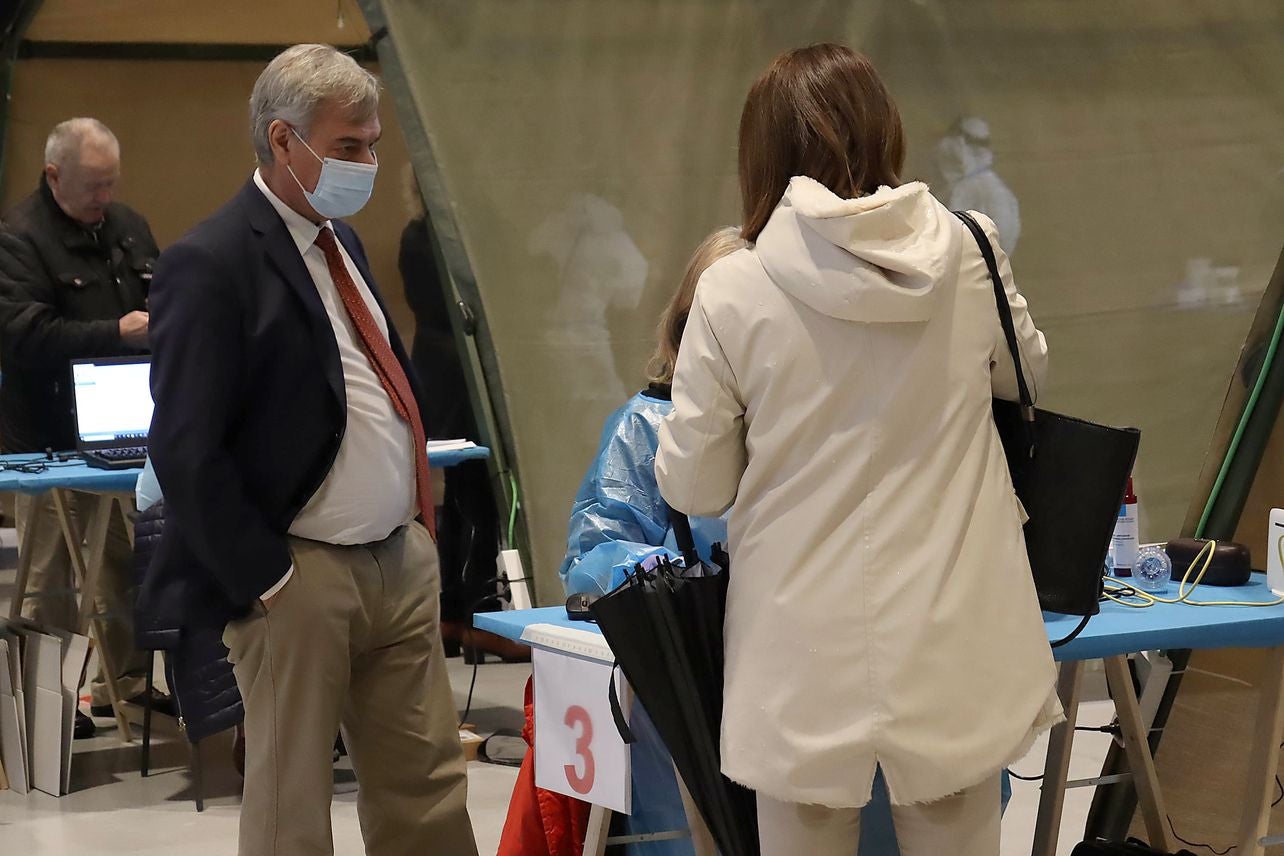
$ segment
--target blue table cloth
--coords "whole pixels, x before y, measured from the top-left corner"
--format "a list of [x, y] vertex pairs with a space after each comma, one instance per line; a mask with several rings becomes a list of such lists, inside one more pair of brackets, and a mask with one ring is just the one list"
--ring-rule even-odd
[[[61, 461], [46, 461], [44, 454], [0, 454], [0, 465], [19, 463], [44, 463], [46, 470], [36, 473], [27, 473], [10, 469], [0, 469], [0, 492], [15, 492], [36, 494], [57, 488], [70, 489], [101, 493], [114, 492], [130, 493], [135, 489], [142, 467], [119, 470], [106, 470], [90, 467], [81, 460]], [[441, 468], [451, 467], [465, 460], [484, 459], [491, 453], [487, 447], [479, 446], [467, 449], [429, 453], [430, 466]]]
[[44, 455], [37, 454], [0, 455], [0, 464], [29, 463], [43, 463], [47, 467], [43, 472], [30, 473], [9, 469], [0, 469], [0, 491], [38, 494], [57, 488], [62, 488], [104, 493], [109, 492], [131, 493], [135, 488], [142, 467], [122, 470], [107, 470], [92, 468], [79, 459], [65, 462], [46, 461]]
[[[1269, 647], [1284, 645], [1284, 605], [1252, 607], [1198, 607], [1185, 604], [1160, 604], [1144, 609], [1129, 608], [1113, 602], [1105, 602], [1099, 615], [1093, 617], [1079, 637], [1053, 652], [1058, 661], [1086, 660], [1141, 651], [1176, 648]], [[474, 615], [474, 626], [517, 641], [528, 625], [542, 623], [598, 632], [595, 623], [568, 620], [563, 606]], [[1267, 586], [1264, 575], [1255, 573], [1246, 586], [1222, 588], [1201, 585], [1191, 597], [1195, 600], [1228, 600], [1264, 603], [1279, 599]], [[1049, 640], [1059, 639], [1069, 634], [1080, 621], [1079, 617], [1044, 614]], [[1177, 582], [1171, 583], [1167, 597], [1177, 597]]]
[[[1057, 661], [1083, 660], [1142, 651], [1185, 648], [1206, 649], [1229, 647], [1271, 647], [1284, 645], [1284, 605], [1249, 607], [1206, 607], [1187, 604], [1157, 604], [1149, 608], [1134, 609], [1109, 601], [1102, 605], [1101, 613], [1092, 618], [1082, 634], [1070, 643], [1053, 651]], [[1267, 586], [1264, 574], [1254, 573], [1248, 585], [1233, 587], [1200, 586], [1190, 598], [1197, 601], [1238, 601], [1269, 603], [1280, 599]], [[1049, 639], [1063, 639], [1081, 619], [1069, 616], [1044, 614]], [[1178, 584], [1173, 581], [1164, 597], [1177, 598]]]

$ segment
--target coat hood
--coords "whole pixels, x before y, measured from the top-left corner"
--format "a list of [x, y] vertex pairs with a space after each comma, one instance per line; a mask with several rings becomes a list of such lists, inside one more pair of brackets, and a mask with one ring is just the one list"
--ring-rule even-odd
[[842, 199], [812, 178], [794, 177], [755, 245], [755, 251], [769, 277], [780, 289], [825, 315], [849, 321], [876, 322], [915, 322], [930, 319], [942, 279], [956, 266], [961, 244], [957, 219], [933, 197], [924, 183], [912, 182], [896, 188], [880, 187], [874, 194], [854, 199]]

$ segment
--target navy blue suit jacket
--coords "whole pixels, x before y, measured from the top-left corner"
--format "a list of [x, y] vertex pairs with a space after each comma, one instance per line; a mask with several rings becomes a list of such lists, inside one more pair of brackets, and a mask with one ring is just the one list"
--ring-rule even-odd
[[[231, 201], [165, 251], [158, 259], [150, 292], [151, 383], [155, 407], [148, 447], [165, 497], [167, 525], [138, 599], [139, 636], [166, 625], [219, 624], [245, 613], [291, 566], [286, 532], [330, 471], [346, 429], [346, 395], [338, 348], [329, 317], [288, 228], [251, 179]], [[335, 232], [387, 315], [359, 239], [348, 225], [333, 220]], [[403, 345], [389, 319], [391, 346], [411, 381], [422, 412], [423, 400]]]

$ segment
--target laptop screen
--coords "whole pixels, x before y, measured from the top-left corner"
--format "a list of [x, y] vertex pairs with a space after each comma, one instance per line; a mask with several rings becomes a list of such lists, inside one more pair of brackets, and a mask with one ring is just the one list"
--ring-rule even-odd
[[151, 361], [146, 356], [72, 361], [75, 412], [79, 439], [82, 444], [145, 445], [153, 410], [149, 381]]

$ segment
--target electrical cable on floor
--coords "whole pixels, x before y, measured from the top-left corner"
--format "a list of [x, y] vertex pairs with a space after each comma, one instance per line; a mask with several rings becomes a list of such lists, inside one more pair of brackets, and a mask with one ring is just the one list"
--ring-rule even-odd
[[[461, 725], [467, 722], [471, 711], [479, 668], [484, 655], [479, 648], [473, 647], [473, 668], [465, 708], [459, 720]], [[505, 583], [503, 590], [494, 594], [489, 594], [481, 598], [472, 605], [468, 611], [469, 616], [479, 607], [488, 601], [494, 599], [502, 600], [507, 597], [511, 598], [511, 588], [503, 578], [495, 578], [489, 582]], [[492, 736], [510, 736], [497, 731], [485, 739], [479, 749], [479, 757], [490, 763], [506, 766], [520, 766], [520, 759], [514, 765], [506, 761], [492, 759], [485, 754], [485, 747]]]
[[470, 713], [478, 674], [478, 669], [481, 658], [475, 651], [474, 656], [473, 669], [465, 707], [460, 719], [461, 724], [466, 723]]
[[[533, 577], [526, 576], [516, 580], [509, 580], [504, 577], [497, 577], [487, 581], [486, 584], [502, 584], [503, 589], [495, 594], [488, 594], [480, 599], [468, 609], [466, 614], [471, 618], [475, 610], [487, 601], [493, 599], [512, 599], [511, 583], [533, 581]], [[512, 495], [506, 546], [512, 548], [517, 516], [520, 505], [518, 497], [518, 485], [515, 477], [508, 473], [511, 496]], [[473, 671], [464, 711], [460, 719], [461, 723], [466, 722], [471, 710], [481, 656], [478, 650], [474, 649]], [[469, 560], [471, 559], [471, 539], [470, 541]], [[461, 579], [466, 579], [465, 575], [461, 573]], [[467, 560], [463, 571], [467, 570]]]
[[[464, 711], [460, 718], [460, 724], [466, 722], [471, 710], [479, 666], [484, 655], [479, 648], [473, 647], [473, 670]], [[480, 607], [487, 602], [493, 600], [503, 600], [511, 597], [511, 587], [506, 580], [496, 577], [491, 582], [503, 583], [503, 588], [498, 592], [486, 595], [474, 602], [465, 613], [470, 617]]]
[[[1189, 847], [1202, 848], [1210, 851], [1216, 856], [1223, 856], [1238, 848], [1238, 845], [1231, 845], [1224, 849], [1219, 850], [1209, 844], [1193, 842], [1184, 839], [1177, 833], [1171, 816], [1166, 816], [1174, 837], [1181, 843]], [[1284, 786], [1278, 773], [1275, 777], [1275, 784], [1279, 794], [1271, 804], [1271, 809], [1279, 806], [1284, 800]], [[1284, 749], [1284, 744], [1279, 748]]]
[[1237, 849], [1238, 845], [1231, 845], [1224, 849], [1219, 850], [1211, 845], [1203, 843], [1191, 842], [1178, 835], [1170, 815], [1166, 817], [1174, 837], [1181, 843], [1189, 847], [1200, 848], [1208, 850], [1216, 856], [1225, 856], [1233, 850]]
[[[467, 581], [467, 572], [471, 563], [472, 553], [476, 531], [476, 524], [470, 524], [469, 538], [463, 566], [460, 573], [459, 582], [461, 588], [465, 586]], [[474, 651], [474, 667], [466, 702], [465, 709], [459, 720], [461, 725], [467, 721], [471, 708], [477, 675], [478, 659]], [[481, 605], [490, 596], [486, 596], [465, 611], [465, 620], [471, 625], [472, 616], [476, 607]]]

